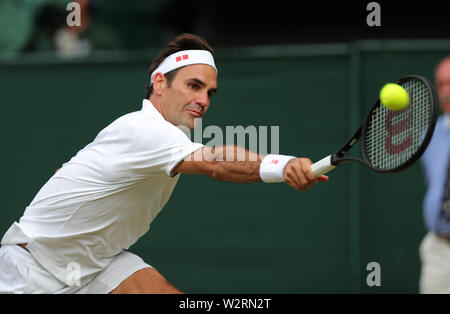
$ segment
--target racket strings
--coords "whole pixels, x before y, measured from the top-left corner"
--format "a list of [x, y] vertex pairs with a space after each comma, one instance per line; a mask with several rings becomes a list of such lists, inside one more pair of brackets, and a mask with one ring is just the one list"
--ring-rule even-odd
[[401, 111], [392, 111], [381, 105], [376, 107], [372, 112], [372, 118], [366, 131], [365, 138], [366, 155], [373, 166], [382, 170], [392, 170], [404, 164], [417, 152], [421, 145], [424, 137], [425, 132], [429, 126], [430, 117], [432, 114], [432, 103], [431, 96], [426, 85], [422, 82], [418, 80], [411, 80], [401, 84], [410, 95], [410, 105]]

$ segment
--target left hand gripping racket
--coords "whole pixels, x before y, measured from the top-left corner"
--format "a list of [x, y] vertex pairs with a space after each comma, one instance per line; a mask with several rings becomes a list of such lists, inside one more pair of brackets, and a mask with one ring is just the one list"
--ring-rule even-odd
[[[415, 75], [401, 78], [396, 83], [402, 86], [408, 93], [410, 97], [410, 104], [405, 108], [399, 111], [393, 111], [388, 109], [377, 100], [362, 124], [356, 132], [341, 149], [317, 162], [311, 166], [313, 173], [317, 176], [327, 173], [342, 163], [353, 161], [359, 162], [380, 173], [395, 173], [407, 169], [422, 155], [431, 139], [436, 123], [438, 107], [436, 93], [432, 85], [426, 78]], [[344, 157], [347, 153], [361, 138], [361, 158]]]

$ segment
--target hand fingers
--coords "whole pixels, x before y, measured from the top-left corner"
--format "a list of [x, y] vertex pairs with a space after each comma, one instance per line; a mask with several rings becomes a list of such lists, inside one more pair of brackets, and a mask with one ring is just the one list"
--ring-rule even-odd
[[305, 191], [307, 190], [303, 188], [298, 184], [294, 181], [288, 178], [286, 178], [285, 181], [287, 184], [296, 190], [304, 192]]
[[293, 163], [287, 164], [288, 168], [285, 173], [285, 182], [296, 190], [305, 191], [309, 188], [313, 187], [317, 182], [325, 182], [329, 180], [328, 176], [322, 175], [318, 177], [315, 176], [311, 169], [312, 161], [307, 158], [297, 158]]
[[286, 165], [287, 168], [285, 172], [285, 182], [295, 189], [300, 191], [304, 191], [306, 190], [301, 182], [301, 177], [300, 179], [299, 174], [301, 171], [301, 165], [298, 160], [299, 159], [296, 159]]
[[322, 175], [318, 177], [318, 181], [321, 182], [327, 182], [329, 179], [329, 177], [325, 175]]
[[300, 159], [301, 167], [301, 171], [297, 172], [300, 183], [305, 189], [309, 188], [313, 186], [317, 183], [317, 179], [315, 175], [313, 173], [311, 169], [312, 161], [306, 158], [302, 158]]
[[310, 166], [312, 163], [309, 159], [303, 158], [297, 158], [294, 163], [287, 164], [288, 168], [286, 172], [285, 179], [286, 182], [293, 187], [298, 190], [305, 191], [309, 188], [313, 186], [317, 181], [317, 179], [311, 171]]
[[312, 171], [311, 166], [313, 164], [311, 160], [306, 158], [304, 159], [303, 160], [303, 172], [308, 182], [313, 182], [314, 184], [317, 182], [317, 178]]

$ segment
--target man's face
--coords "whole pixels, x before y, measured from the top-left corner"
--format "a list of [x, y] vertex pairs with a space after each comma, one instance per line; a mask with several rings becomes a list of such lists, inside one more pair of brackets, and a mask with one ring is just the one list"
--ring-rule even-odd
[[438, 95], [441, 108], [445, 112], [450, 112], [450, 59], [447, 59], [441, 63], [436, 71], [435, 77], [436, 89]]
[[195, 128], [194, 121], [195, 118], [200, 118], [205, 114], [209, 107], [212, 96], [217, 92], [217, 74], [214, 68], [208, 65], [200, 64], [194, 64], [179, 69], [171, 83], [170, 87], [166, 86], [161, 96], [161, 110], [165, 119], [176, 126], [183, 126], [187, 127], [191, 130]]

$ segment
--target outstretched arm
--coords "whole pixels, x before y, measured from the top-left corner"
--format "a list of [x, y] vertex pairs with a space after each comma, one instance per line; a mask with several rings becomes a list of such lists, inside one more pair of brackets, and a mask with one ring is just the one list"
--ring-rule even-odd
[[[206, 175], [215, 179], [222, 181], [237, 183], [242, 183], [261, 182], [260, 168], [261, 163], [265, 156], [247, 150], [238, 146], [222, 146], [224, 147], [213, 148], [205, 147], [193, 153], [180, 163], [173, 169], [172, 173], [195, 174], [199, 174]], [[292, 187], [297, 190], [304, 191], [317, 183], [317, 181], [327, 181], [329, 177], [325, 176], [315, 177], [310, 168], [312, 162], [307, 158], [292, 158], [286, 165], [283, 170], [283, 180]]]

